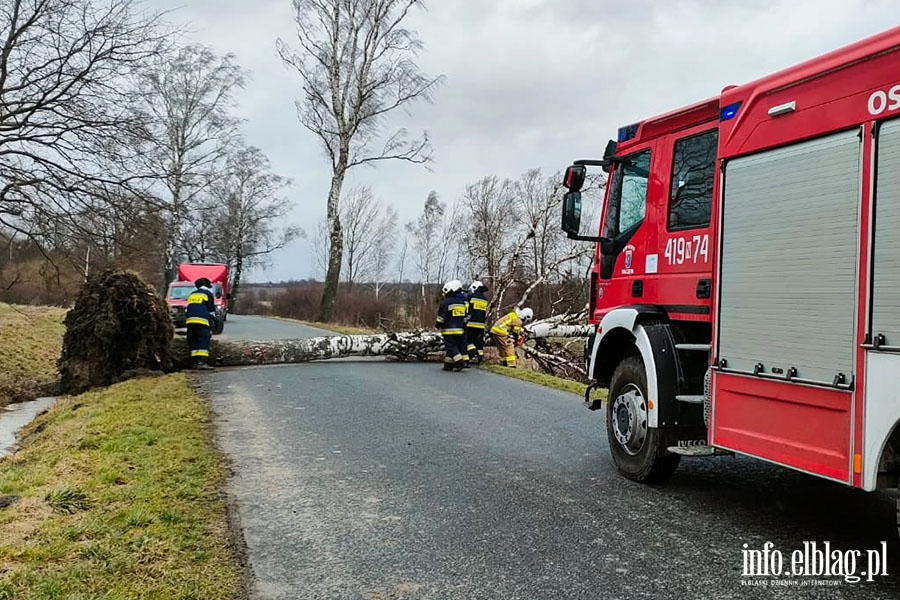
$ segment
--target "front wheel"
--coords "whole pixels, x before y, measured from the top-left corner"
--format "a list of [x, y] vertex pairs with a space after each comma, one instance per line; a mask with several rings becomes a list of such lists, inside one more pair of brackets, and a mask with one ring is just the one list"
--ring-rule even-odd
[[648, 426], [649, 411], [645, 368], [640, 358], [632, 356], [625, 359], [616, 368], [611, 382], [607, 404], [607, 433], [612, 456], [619, 471], [628, 479], [645, 483], [660, 483], [669, 478], [678, 466], [680, 456], [667, 453], [659, 430]]
[[219, 335], [223, 333], [224, 327], [224, 320], [215, 320], [211, 329], [211, 335]]

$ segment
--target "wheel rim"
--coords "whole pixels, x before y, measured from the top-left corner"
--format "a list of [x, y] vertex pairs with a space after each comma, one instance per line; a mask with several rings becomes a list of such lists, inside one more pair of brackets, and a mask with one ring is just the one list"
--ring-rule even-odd
[[621, 447], [630, 455], [636, 455], [641, 451], [647, 438], [647, 404], [641, 391], [635, 384], [630, 383], [625, 386], [620, 394], [614, 401], [612, 415], [612, 422], [614, 434]]

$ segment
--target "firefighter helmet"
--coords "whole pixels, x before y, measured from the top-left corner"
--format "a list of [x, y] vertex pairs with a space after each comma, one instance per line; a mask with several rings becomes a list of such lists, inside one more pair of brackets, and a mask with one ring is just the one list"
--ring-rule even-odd
[[523, 308], [521, 309], [516, 309], [517, 316], [521, 319], [523, 323], [528, 323], [532, 321], [533, 317], [533, 313], [532, 309], [528, 308]]
[[485, 288], [484, 284], [480, 281], [477, 280], [472, 282], [469, 289], [471, 293], [474, 293], [479, 291], [483, 291]]
[[461, 281], [457, 280], [451, 280], [444, 285], [442, 289], [443, 295], [448, 295], [452, 293], [456, 293], [462, 291], [463, 285]]

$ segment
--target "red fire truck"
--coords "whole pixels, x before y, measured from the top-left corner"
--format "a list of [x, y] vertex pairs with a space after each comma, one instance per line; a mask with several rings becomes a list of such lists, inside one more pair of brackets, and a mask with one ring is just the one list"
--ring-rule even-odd
[[[601, 160], [578, 160], [566, 170], [562, 222], [569, 237], [598, 243], [591, 280], [591, 323], [597, 326], [584, 351], [593, 386], [608, 386], [607, 431], [613, 460], [624, 477], [643, 482], [662, 481], [675, 470], [681, 457], [740, 453], [867, 490], [896, 485], [900, 471], [900, 70], [900, 27], [744, 85], [726, 87], [717, 97], [621, 128]], [[599, 236], [581, 235], [582, 187], [590, 165], [609, 172]], [[586, 394], [586, 402], [593, 411], [602, 406]]]

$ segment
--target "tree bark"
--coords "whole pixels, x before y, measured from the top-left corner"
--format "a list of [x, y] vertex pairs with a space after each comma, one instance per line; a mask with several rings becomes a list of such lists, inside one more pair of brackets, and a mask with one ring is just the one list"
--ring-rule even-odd
[[234, 312], [236, 303], [236, 299], [241, 285], [243, 266], [243, 255], [239, 249], [235, 257], [235, 261], [234, 276], [230, 286], [229, 292], [230, 298], [226, 298], [229, 312]]
[[[336, 336], [289, 340], [256, 341], [252, 340], [213, 340], [210, 351], [210, 362], [218, 366], [242, 366], [291, 364], [338, 358], [377, 356], [392, 357], [402, 360], [426, 360], [430, 355], [442, 352], [443, 344], [441, 334], [435, 332], [347, 336]], [[176, 368], [186, 368], [190, 366], [189, 353], [185, 338], [175, 338], [173, 345], [173, 361]]]
[[339, 207], [340, 197], [349, 157], [347, 153], [342, 152], [333, 173], [327, 208], [327, 217], [330, 241], [329, 245], [328, 264], [323, 293], [320, 306], [319, 318], [320, 322], [329, 322], [332, 318], [337, 294], [343, 255], [343, 237], [340, 220]]

